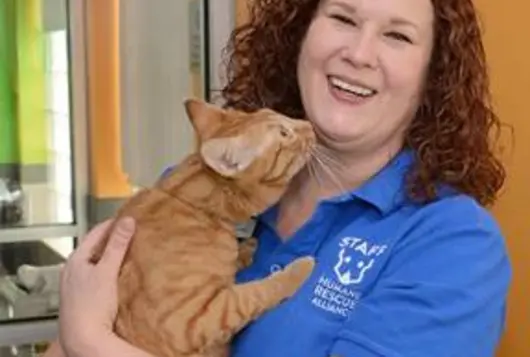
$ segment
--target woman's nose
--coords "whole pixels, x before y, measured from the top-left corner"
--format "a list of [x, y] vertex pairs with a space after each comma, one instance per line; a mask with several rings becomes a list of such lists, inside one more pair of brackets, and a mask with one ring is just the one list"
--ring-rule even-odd
[[367, 67], [372, 68], [376, 67], [378, 54], [377, 53], [377, 38], [374, 34], [367, 30], [363, 30], [356, 33], [353, 39], [350, 40], [343, 50], [343, 59], [349, 62], [356, 67], [361, 68]]

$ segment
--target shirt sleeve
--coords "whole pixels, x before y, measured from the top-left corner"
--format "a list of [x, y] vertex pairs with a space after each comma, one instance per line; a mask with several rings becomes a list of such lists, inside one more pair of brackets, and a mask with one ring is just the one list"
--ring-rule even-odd
[[162, 179], [166, 177], [174, 170], [176, 166], [168, 166], [170, 167], [166, 167], [162, 172], [159, 177], [159, 179]]
[[422, 216], [417, 218], [413, 228], [396, 243], [392, 255], [374, 287], [359, 303], [346, 322], [331, 350], [330, 357], [493, 357], [499, 338], [503, 331], [506, 296], [511, 276], [511, 270], [502, 236], [499, 229], [487, 211], [474, 204], [453, 204], [434, 205], [431, 209], [427, 208]]

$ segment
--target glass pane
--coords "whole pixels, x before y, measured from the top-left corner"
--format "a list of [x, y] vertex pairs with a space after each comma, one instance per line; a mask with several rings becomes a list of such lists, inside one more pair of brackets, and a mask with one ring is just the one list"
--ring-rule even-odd
[[69, 237], [22, 242], [4, 243], [0, 244], [0, 325], [16, 321], [47, 317], [56, 317], [59, 303], [59, 271], [68, 256], [74, 250], [74, 239]]
[[33, 226], [73, 222], [74, 210], [72, 175], [71, 124], [69, 95], [70, 91], [66, 11], [65, 0], [0, 0], [0, 227]]

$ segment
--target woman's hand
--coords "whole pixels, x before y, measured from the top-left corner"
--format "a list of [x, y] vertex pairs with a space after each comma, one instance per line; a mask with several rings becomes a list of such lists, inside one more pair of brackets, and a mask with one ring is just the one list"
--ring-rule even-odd
[[106, 248], [98, 264], [91, 264], [90, 259], [94, 248], [104, 237], [112, 221], [104, 222], [91, 230], [68, 260], [62, 273], [60, 293], [61, 299], [59, 316], [60, 340], [62, 346], [68, 356], [97, 355], [89, 352], [101, 347], [101, 342], [113, 337], [113, 325], [117, 312], [117, 281], [120, 267], [135, 229], [135, 225], [132, 219], [127, 218], [119, 221], [112, 233]]

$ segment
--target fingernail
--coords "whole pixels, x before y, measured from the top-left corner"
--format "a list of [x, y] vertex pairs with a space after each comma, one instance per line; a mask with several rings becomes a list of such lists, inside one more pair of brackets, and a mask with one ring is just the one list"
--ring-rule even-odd
[[124, 217], [123, 219], [122, 217], [118, 223], [117, 228], [121, 230], [122, 232], [127, 233], [131, 233], [134, 231], [135, 227], [135, 220], [131, 217]]

